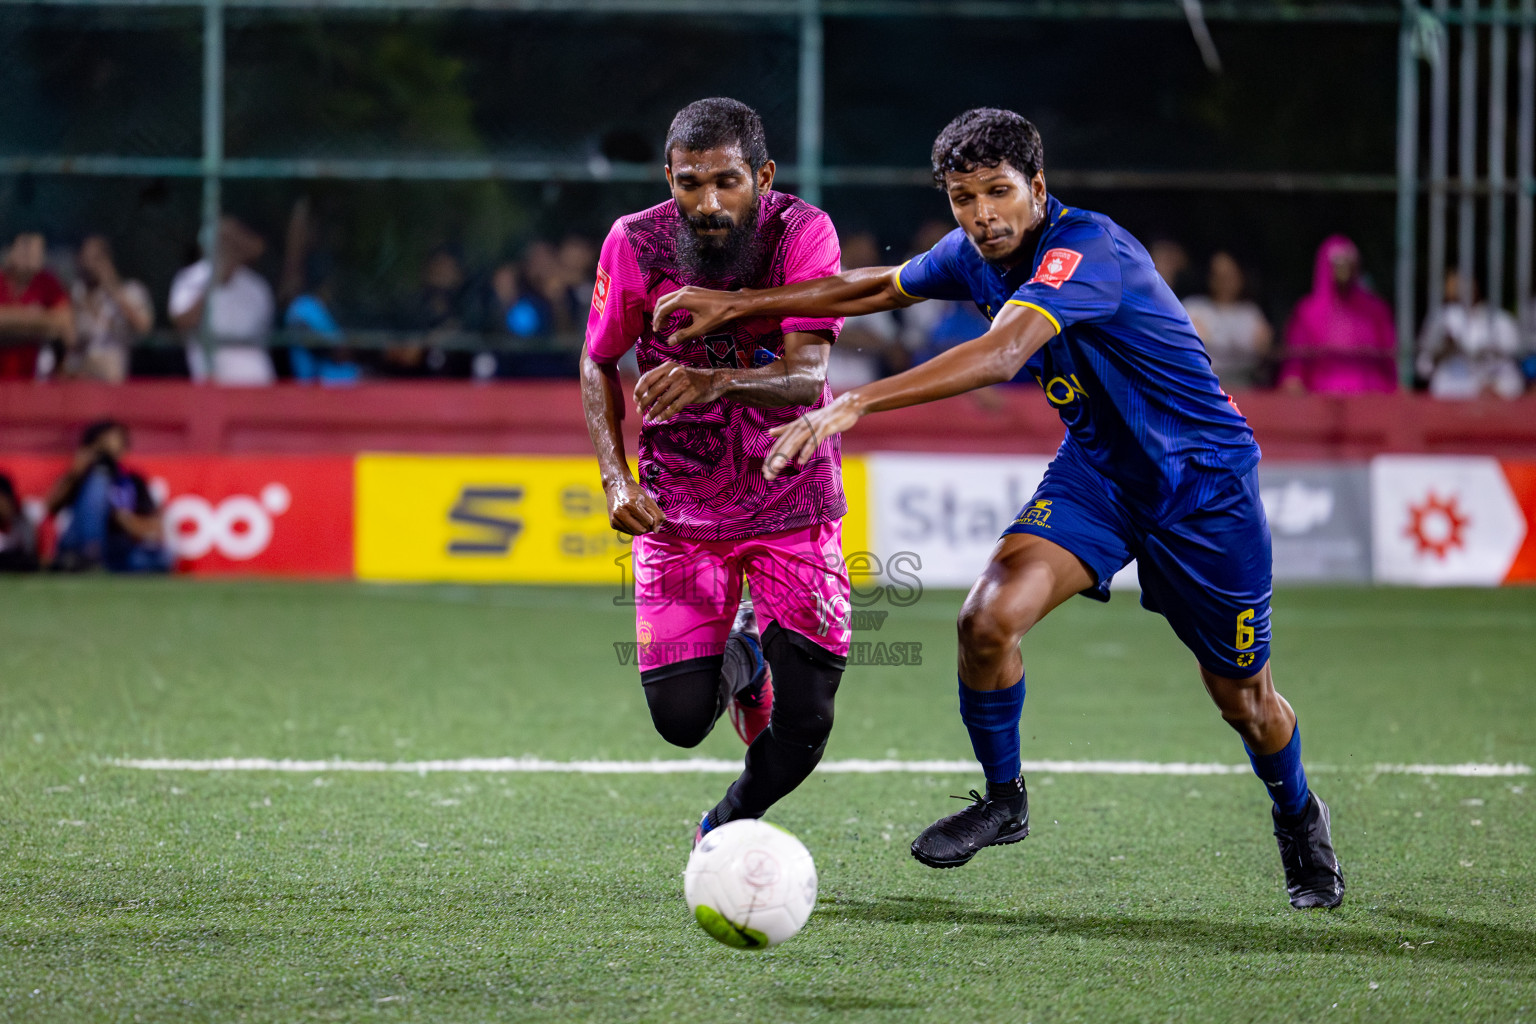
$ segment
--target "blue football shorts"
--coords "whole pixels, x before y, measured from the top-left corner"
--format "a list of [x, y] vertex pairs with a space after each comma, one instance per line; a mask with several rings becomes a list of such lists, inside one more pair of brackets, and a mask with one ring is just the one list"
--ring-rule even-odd
[[1003, 535], [1021, 533], [1042, 536], [1079, 557], [1097, 577], [1097, 584], [1082, 594], [1107, 602], [1112, 577], [1134, 558], [1142, 590], [1141, 603], [1146, 609], [1162, 614], [1204, 668], [1221, 677], [1240, 679], [1257, 674], [1268, 661], [1271, 638], [1272, 561], [1270, 535], [1260, 497], [1257, 470], [1232, 478], [1231, 484], [1196, 509], [1164, 526], [1150, 525], [1128, 508], [1115, 485], [1078, 457], [1057, 454], [1036, 493]]

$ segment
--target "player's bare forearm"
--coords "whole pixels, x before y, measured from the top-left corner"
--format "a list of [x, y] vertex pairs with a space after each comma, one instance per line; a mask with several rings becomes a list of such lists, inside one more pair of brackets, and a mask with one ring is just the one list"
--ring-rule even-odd
[[824, 377], [803, 369], [793, 371], [782, 358], [764, 366], [738, 370], [715, 370], [710, 372], [718, 382], [719, 396], [744, 405], [762, 408], [809, 405], [819, 396]]
[[784, 337], [783, 355], [766, 366], [747, 368], [701, 368], [668, 360], [644, 373], [633, 388], [636, 406], [649, 423], [670, 420], [688, 406], [728, 399], [741, 404], [764, 408], [812, 405], [822, 392], [833, 335], [830, 331], [792, 332]]
[[745, 369], [728, 369], [716, 371], [724, 377], [721, 396], [744, 405], [762, 408], [811, 405], [821, 396], [825, 383], [832, 336], [830, 331], [796, 332], [786, 337], [784, 355], [767, 366]]
[[911, 369], [851, 390], [845, 396], [861, 414], [888, 410], [935, 401], [1010, 380], [1022, 369], [1026, 361], [1056, 333], [1052, 323], [1033, 310], [1018, 306], [1008, 306], [984, 335], [955, 347]]
[[632, 476], [626, 459], [620, 423], [623, 415], [623, 395], [616, 364], [594, 360], [583, 350], [580, 365], [582, 398], [585, 417], [596, 454], [612, 528], [635, 536], [650, 532], [665, 524], [665, 515], [655, 501]]
[[848, 391], [832, 403], [770, 432], [777, 438], [762, 468], [765, 478], [772, 480], [791, 465], [803, 465], [827, 437], [849, 429], [864, 415], [943, 399], [1013, 378], [1031, 356], [1057, 333], [1052, 323], [1033, 309], [1010, 305], [1000, 315], [986, 334], [956, 347], [912, 369]]
[[765, 289], [746, 289], [730, 292], [685, 286], [658, 301], [653, 316], [653, 325], [663, 325], [674, 312], [685, 310], [693, 316], [691, 322], [670, 336], [669, 341], [675, 343], [699, 337], [727, 322], [746, 317], [821, 317], [830, 318], [856, 316], [904, 307], [919, 301], [902, 292], [895, 281], [898, 267], [872, 267], [852, 270], [836, 275]]
[[612, 481], [629, 477], [621, 428], [623, 413], [622, 387], [615, 363], [598, 363], [584, 351], [580, 361], [582, 402], [587, 424], [605, 487]]

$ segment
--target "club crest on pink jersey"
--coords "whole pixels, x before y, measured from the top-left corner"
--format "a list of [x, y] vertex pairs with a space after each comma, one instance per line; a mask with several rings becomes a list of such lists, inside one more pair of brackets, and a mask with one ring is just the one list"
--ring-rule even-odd
[[730, 334], [705, 335], [703, 340], [710, 366], [716, 368], [739, 368], [736, 338]]
[[1030, 280], [1030, 284], [1039, 283], [1058, 289], [1072, 277], [1084, 257], [1077, 251], [1064, 248], [1053, 248], [1044, 255], [1034, 277]]
[[600, 265], [597, 269], [592, 301], [593, 309], [600, 317], [603, 313], [611, 286], [611, 277], [607, 270]]

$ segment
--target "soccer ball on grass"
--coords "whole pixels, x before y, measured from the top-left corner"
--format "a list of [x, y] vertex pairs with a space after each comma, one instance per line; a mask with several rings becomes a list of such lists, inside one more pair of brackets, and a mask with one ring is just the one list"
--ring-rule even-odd
[[815, 866], [808, 850], [795, 836], [779, 827], [758, 819], [741, 819], [721, 825], [705, 835], [690, 855], [684, 878], [686, 900], [697, 921], [715, 940], [738, 949], [761, 950], [787, 940], [801, 930], [815, 905], [818, 881]]

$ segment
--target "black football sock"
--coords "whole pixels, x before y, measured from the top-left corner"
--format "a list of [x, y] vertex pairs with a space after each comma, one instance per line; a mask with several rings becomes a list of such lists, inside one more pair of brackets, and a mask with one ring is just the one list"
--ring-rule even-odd
[[737, 819], [761, 817], [773, 804], [797, 787], [821, 760], [832, 725], [834, 697], [847, 662], [801, 634], [783, 629], [773, 622], [763, 634], [763, 651], [774, 677], [775, 694], [770, 724], [748, 748], [745, 769], [710, 815], [716, 825]]
[[1018, 813], [1022, 811], [1026, 791], [1021, 775], [1012, 780], [1000, 783], [988, 782], [986, 788], [987, 798], [992, 801], [1007, 805], [1012, 813]]

